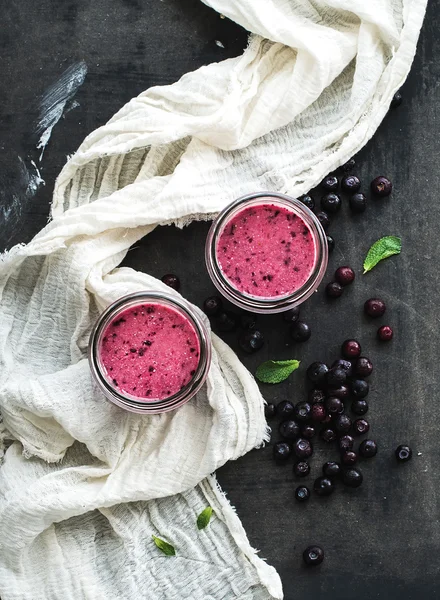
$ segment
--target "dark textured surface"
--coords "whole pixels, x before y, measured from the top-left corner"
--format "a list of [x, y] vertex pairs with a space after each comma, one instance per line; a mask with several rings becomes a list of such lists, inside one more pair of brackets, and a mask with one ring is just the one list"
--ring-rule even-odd
[[[439, 184], [439, 96], [440, 55], [437, 34], [440, 16], [436, 3], [430, 4], [411, 75], [403, 89], [404, 103], [388, 115], [376, 135], [359, 156], [357, 172], [365, 182], [382, 173], [392, 178], [395, 190], [390, 200], [371, 201], [365, 214], [353, 219], [345, 206], [330, 228], [337, 244], [326, 281], [335, 267], [346, 263], [356, 268], [357, 280], [339, 301], [327, 302], [321, 289], [301, 310], [313, 329], [312, 339], [303, 346], [290, 344], [281, 316], [258, 318], [267, 343], [254, 357], [240, 355], [251, 370], [267, 358], [299, 358], [304, 364], [285, 384], [262, 388], [267, 400], [304, 399], [304, 367], [314, 359], [337, 359], [339, 344], [347, 337], [358, 337], [376, 366], [371, 378], [370, 407], [371, 436], [379, 442], [379, 456], [364, 465], [365, 485], [355, 492], [339, 488], [331, 498], [313, 498], [306, 506], [295, 503], [292, 493], [297, 484], [292, 474], [292, 461], [285, 467], [274, 466], [270, 447], [252, 453], [220, 470], [219, 479], [243, 522], [251, 542], [281, 574], [287, 600], [440, 599], [439, 553], [440, 549], [439, 499], [440, 473], [440, 446], [438, 442], [439, 337], [438, 301], [440, 252], [438, 229], [440, 221]], [[86, 135], [113, 115], [125, 102], [151, 85], [172, 83], [184, 73], [203, 64], [238, 54], [246, 43], [246, 34], [196, 0], [90, 2], [83, 0], [67, 2], [23, 0], [3, 6], [0, 37], [2, 85], [0, 108], [0, 175], [2, 183], [14, 177], [16, 155], [28, 152], [32, 112], [39, 95], [74, 61], [85, 59], [89, 72], [76, 97], [81, 106], [69, 112], [55, 128], [41, 164], [46, 186], [27, 204], [15, 222], [2, 224], [1, 247], [28, 240], [45, 224], [55, 175]], [[195, 224], [180, 232], [172, 228], [158, 229], [129, 253], [125, 264], [159, 275], [174, 271], [182, 278], [182, 294], [198, 304], [213, 291], [203, 264], [203, 247], [208, 224]], [[372, 241], [385, 234], [402, 235], [404, 251], [362, 278], [360, 263]], [[312, 542], [324, 546], [326, 562], [315, 571], [302, 568], [301, 551]], [[362, 317], [363, 301], [374, 294], [384, 298], [388, 307], [385, 317], [375, 323]], [[413, 462], [396, 466], [392, 449], [405, 441], [414, 447]], [[395, 327], [395, 338], [389, 345], [375, 342], [376, 328], [383, 322]], [[309, 485], [332, 453], [317, 444]], [[237, 351], [236, 334], [223, 336]], [[220, 39], [227, 49], [218, 48], [213, 40]]]

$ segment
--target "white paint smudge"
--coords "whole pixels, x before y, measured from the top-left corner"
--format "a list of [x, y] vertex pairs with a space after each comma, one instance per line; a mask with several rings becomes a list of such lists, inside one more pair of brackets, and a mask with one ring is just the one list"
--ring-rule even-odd
[[35, 195], [38, 189], [41, 185], [45, 185], [45, 180], [41, 177], [41, 173], [33, 160], [32, 159], [30, 162], [35, 172], [33, 173], [28, 169], [29, 178], [29, 182], [27, 187], [26, 194], [29, 198]]

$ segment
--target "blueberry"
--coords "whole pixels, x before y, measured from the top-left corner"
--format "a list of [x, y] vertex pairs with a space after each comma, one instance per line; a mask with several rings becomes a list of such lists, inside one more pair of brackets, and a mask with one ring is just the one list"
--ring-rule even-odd
[[294, 404], [289, 401], [285, 400], [278, 403], [277, 408], [277, 412], [280, 417], [284, 419], [294, 414]]
[[395, 455], [398, 461], [401, 462], [405, 462], [409, 461], [412, 457], [412, 452], [411, 448], [407, 445], [400, 445], [396, 448], [395, 453]]
[[369, 406], [368, 405], [367, 401], [362, 399], [357, 399], [352, 402], [351, 407], [351, 411], [355, 414], [360, 416], [366, 414], [368, 411]]
[[315, 546], [310, 546], [304, 550], [303, 555], [303, 560], [307, 566], [316, 566], [322, 563], [324, 559], [324, 552], [322, 548], [314, 545]]
[[322, 496], [328, 496], [333, 493], [335, 488], [334, 484], [330, 478], [321, 476], [316, 479], [314, 483], [314, 490], [317, 495]]
[[379, 328], [377, 332], [377, 336], [379, 340], [384, 341], [390, 341], [393, 337], [393, 331], [391, 327], [386, 325], [384, 325]]
[[243, 333], [239, 338], [239, 344], [242, 350], [248, 353], [253, 353], [259, 350], [264, 344], [264, 337], [262, 333], [258, 330], [248, 330]]
[[294, 412], [294, 415], [297, 421], [303, 422], [309, 420], [311, 415], [311, 406], [308, 402], [302, 401], [296, 404]]
[[265, 411], [265, 415], [266, 419], [268, 419], [272, 418], [276, 415], [277, 409], [277, 408], [274, 404], [270, 403], [269, 403], [264, 406]]
[[356, 163], [355, 159], [354, 158], [350, 158], [346, 163], [341, 166], [341, 170], [344, 172], [350, 172], [355, 167]]
[[283, 312], [283, 317], [284, 321], [291, 323], [298, 321], [300, 314], [300, 308], [297, 306]]
[[325, 212], [330, 213], [336, 213], [340, 210], [341, 206], [341, 199], [337, 194], [333, 193], [328, 193], [321, 198], [321, 207]]
[[335, 242], [333, 237], [329, 235], [326, 235], [327, 242], [328, 248], [328, 252], [331, 253], [332, 253], [335, 247]]
[[353, 396], [357, 399], [362, 399], [367, 396], [369, 391], [369, 387], [368, 383], [364, 380], [361, 379], [351, 380], [351, 392]]
[[324, 363], [320, 362], [313, 362], [307, 369], [306, 374], [309, 380], [313, 383], [319, 384], [325, 381], [326, 374], [329, 370], [328, 366]]
[[349, 432], [351, 428], [352, 424], [352, 421], [349, 416], [343, 413], [336, 416], [334, 420], [334, 426], [337, 433], [341, 434], [345, 434]]
[[331, 389], [331, 392], [332, 396], [338, 398], [342, 400], [346, 399], [349, 395], [349, 390], [347, 386], [346, 385], [342, 385], [338, 387], [336, 387]]
[[348, 266], [341, 266], [336, 270], [335, 274], [335, 278], [338, 283], [343, 286], [349, 285], [353, 282], [355, 278], [355, 274], [353, 270]]
[[338, 367], [334, 368], [331, 368], [328, 372], [326, 376], [326, 382], [327, 386], [332, 387], [338, 387], [345, 384], [347, 377], [347, 373], [345, 369]]
[[274, 457], [277, 462], [282, 462], [286, 461], [289, 457], [291, 453], [290, 445], [285, 442], [278, 442], [274, 444], [273, 449], [273, 453]]
[[380, 299], [376, 298], [371, 298], [365, 302], [364, 306], [364, 310], [365, 314], [371, 317], [375, 318], [380, 317], [384, 314], [386, 310], [386, 306], [384, 302]]
[[293, 451], [298, 458], [309, 458], [313, 453], [313, 448], [311, 443], [309, 440], [302, 438], [298, 438], [293, 445]]
[[397, 108], [402, 102], [402, 95], [400, 90], [398, 90], [394, 95], [391, 101], [390, 106], [391, 109]]
[[248, 330], [253, 330], [256, 328], [257, 322], [257, 315], [252, 313], [246, 312], [240, 315], [240, 325], [243, 329]]
[[334, 415], [341, 414], [344, 412], [344, 407], [343, 403], [339, 398], [333, 397], [329, 397], [325, 402], [325, 407], [327, 411], [330, 415]]
[[373, 457], [377, 454], [377, 450], [378, 450], [376, 442], [372, 440], [368, 439], [366, 439], [360, 444], [359, 449], [359, 453], [362, 457], [367, 458]]
[[324, 211], [319, 211], [316, 215], [316, 216], [324, 230], [326, 231], [330, 225], [330, 219], [328, 214]]
[[342, 471], [340, 463], [333, 461], [328, 461], [330, 462], [326, 462], [323, 466], [322, 469], [324, 476], [329, 478], [334, 477], [338, 477], [341, 473]]
[[287, 420], [280, 423], [279, 428], [279, 432], [281, 436], [285, 439], [292, 440], [296, 439], [300, 435], [300, 430], [299, 426], [297, 422], [293, 420]]
[[356, 488], [362, 484], [363, 480], [363, 476], [361, 471], [357, 468], [352, 467], [346, 469], [343, 471], [342, 480], [345, 485], [349, 487]]
[[353, 339], [349, 339], [344, 341], [341, 348], [342, 355], [347, 359], [351, 359], [359, 357], [361, 353], [361, 346], [359, 342]]
[[341, 183], [341, 188], [346, 192], [350, 193], [354, 193], [358, 192], [361, 186], [361, 182], [359, 178], [355, 175], [347, 175], [342, 178]]
[[298, 321], [292, 324], [290, 331], [291, 338], [296, 342], [305, 342], [310, 338], [311, 334], [311, 330], [308, 324], [302, 321]]
[[322, 440], [328, 443], [330, 443], [336, 440], [337, 436], [335, 432], [332, 428], [327, 428], [327, 427], [320, 431], [320, 436]]
[[233, 312], [229, 311], [223, 311], [218, 314], [215, 321], [217, 328], [220, 332], [231, 332], [235, 330], [237, 326], [237, 317]]
[[326, 293], [327, 296], [331, 298], [336, 298], [340, 297], [343, 293], [343, 287], [337, 282], [333, 281], [328, 283], [325, 289]]
[[391, 181], [387, 178], [383, 176], [378, 176], [371, 182], [370, 187], [373, 194], [379, 197], [386, 197], [390, 195], [392, 190], [392, 185]]
[[359, 192], [352, 195], [349, 199], [349, 206], [352, 212], [356, 214], [360, 214], [366, 211], [367, 205], [367, 198], [363, 193]]
[[325, 399], [325, 394], [323, 390], [319, 389], [313, 389], [309, 391], [308, 398], [309, 403], [312, 404], [323, 403]]
[[310, 466], [308, 462], [306, 461], [298, 461], [294, 464], [293, 469], [293, 473], [298, 477], [306, 477], [310, 472]]
[[315, 422], [322, 422], [326, 419], [327, 415], [327, 412], [324, 405], [325, 404], [313, 404], [311, 408], [311, 420]]
[[373, 369], [373, 365], [371, 361], [366, 357], [359, 357], [355, 364], [354, 371], [356, 376], [361, 377], [368, 377], [372, 373]]
[[327, 175], [321, 183], [321, 187], [325, 190], [329, 192], [332, 192], [337, 190], [339, 186], [339, 182], [337, 177], [332, 175]]
[[300, 502], [306, 502], [310, 497], [310, 493], [309, 489], [305, 486], [300, 486], [295, 489], [295, 499]]
[[351, 376], [353, 372], [353, 364], [349, 360], [343, 359], [336, 359], [331, 366], [332, 370], [338, 368], [343, 369], [346, 373], [347, 377]]
[[180, 286], [180, 281], [178, 277], [176, 275], [172, 274], [167, 274], [162, 277], [162, 282], [168, 286], [175, 290], [179, 290]]
[[212, 296], [207, 298], [206, 298], [203, 304], [203, 309], [206, 315], [211, 316], [215, 316], [222, 310], [223, 304], [222, 299], [218, 296]]
[[301, 429], [301, 435], [302, 437], [307, 439], [311, 439], [315, 436], [316, 430], [314, 426], [309, 424], [305, 424]]
[[342, 453], [344, 453], [353, 449], [354, 442], [354, 438], [347, 434], [342, 436], [341, 437], [338, 442], [339, 448]]
[[342, 463], [346, 466], [351, 466], [357, 463], [358, 457], [356, 453], [352, 451], [347, 451], [341, 455], [341, 459]]
[[304, 205], [312, 211], [313, 211], [315, 207], [315, 203], [313, 199], [310, 195], [303, 195], [298, 198]]

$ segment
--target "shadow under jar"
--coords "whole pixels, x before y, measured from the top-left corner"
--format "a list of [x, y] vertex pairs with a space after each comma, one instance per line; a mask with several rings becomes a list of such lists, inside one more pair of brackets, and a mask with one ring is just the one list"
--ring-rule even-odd
[[131, 294], [121, 298], [108, 307], [100, 316], [92, 331], [89, 344], [89, 363], [93, 376], [106, 397], [115, 404], [129, 411], [144, 414], [154, 414], [174, 410], [188, 401], [201, 388], [209, 371], [211, 356], [211, 347], [209, 333], [200, 317], [187, 302], [170, 294], [146, 291]]
[[230, 301], [243, 309], [257, 313], [275, 313], [285, 311], [304, 302], [318, 287], [324, 275], [328, 260], [328, 250], [325, 232], [315, 215], [299, 201], [286, 195], [272, 192], [262, 192], [241, 197], [223, 210], [213, 223], [207, 237], [205, 255], [207, 268], [214, 285]]

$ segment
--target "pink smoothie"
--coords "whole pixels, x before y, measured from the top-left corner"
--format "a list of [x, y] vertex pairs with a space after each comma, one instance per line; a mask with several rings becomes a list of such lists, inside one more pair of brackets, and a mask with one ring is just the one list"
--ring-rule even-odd
[[244, 208], [226, 224], [220, 236], [216, 250], [218, 263], [225, 277], [237, 290], [253, 296], [270, 297], [283, 296], [292, 293], [302, 287], [309, 278], [314, 268], [316, 257], [316, 247], [311, 231], [303, 219], [292, 211], [280, 206], [266, 203], [260, 205]]
[[200, 348], [198, 335], [192, 323], [182, 314], [171, 307], [157, 303], [145, 303], [127, 309], [116, 316], [107, 326], [103, 333], [100, 349], [100, 358], [106, 376], [119, 392], [143, 399], [163, 399], [175, 394], [191, 380], [199, 364]]

